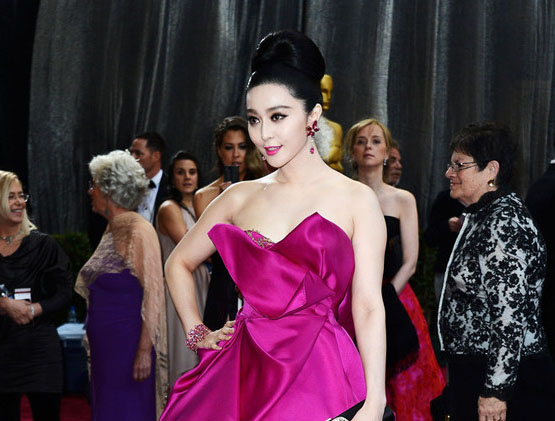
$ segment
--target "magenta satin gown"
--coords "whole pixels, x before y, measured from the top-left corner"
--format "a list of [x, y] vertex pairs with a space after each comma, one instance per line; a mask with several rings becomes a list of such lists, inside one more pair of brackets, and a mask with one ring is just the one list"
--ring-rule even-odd
[[354, 267], [353, 249], [349, 238], [338, 226], [315, 213], [304, 220], [280, 242], [275, 243], [253, 231], [246, 232], [233, 225], [221, 224], [214, 226], [208, 234], [219, 252], [238, 288], [244, 297], [244, 307], [237, 315], [234, 334], [230, 341], [221, 341], [222, 351], [199, 350], [201, 361], [196, 368], [186, 373], [176, 381], [161, 420], [263, 420], [268, 421], [288, 419], [318, 421], [337, 415], [365, 398], [365, 381], [360, 357], [349, 335], [337, 320], [350, 309], [350, 290]]

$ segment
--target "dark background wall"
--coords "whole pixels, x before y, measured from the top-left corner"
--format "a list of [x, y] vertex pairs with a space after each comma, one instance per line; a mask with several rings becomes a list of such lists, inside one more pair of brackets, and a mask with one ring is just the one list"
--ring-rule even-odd
[[31, 64], [35, 27], [39, 5], [39, 0], [0, 0], [0, 128], [0, 169], [16, 172], [25, 184], [27, 182], [27, 142]]
[[[372, 115], [386, 122], [403, 147], [404, 170], [403, 185], [416, 195], [422, 220], [437, 193], [448, 186], [443, 176], [447, 159], [447, 144], [452, 134], [471, 121], [483, 119], [501, 120], [512, 127], [522, 148], [516, 190], [524, 192], [529, 182], [541, 173], [551, 155], [555, 117], [554, 71], [555, 35], [554, 11], [551, 1], [436, 1], [216, 0], [200, 2], [193, 0], [133, 0], [82, 2], [67, 0], [14, 1], [2, 2], [2, 32], [2, 57], [8, 57], [8, 66], [1, 65], [1, 168], [11, 168], [25, 174], [25, 149], [28, 157], [29, 188], [33, 198], [35, 220], [44, 231], [61, 232], [85, 229], [90, 207], [86, 195], [87, 163], [93, 155], [128, 146], [134, 133], [147, 129], [160, 131], [168, 140], [170, 154], [181, 148], [198, 154], [204, 172], [213, 167], [212, 132], [219, 121], [227, 115], [243, 114], [244, 87], [249, 74], [249, 59], [260, 37], [275, 29], [294, 28], [304, 31], [320, 46], [336, 88], [327, 117], [342, 124], [345, 132], [357, 119]], [[30, 67], [33, 9], [39, 10]], [[29, 102], [27, 89], [28, 69], [32, 68]], [[19, 103], [15, 118], [11, 113], [13, 100]], [[28, 138], [26, 124], [28, 103], [29, 107]]]

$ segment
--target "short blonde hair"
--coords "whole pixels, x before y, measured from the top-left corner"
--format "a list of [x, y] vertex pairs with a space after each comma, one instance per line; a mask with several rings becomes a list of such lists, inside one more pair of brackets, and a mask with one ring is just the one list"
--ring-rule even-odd
[[[7, 171], [0, 170], [0, 220], [7, 220], [10, 211], [9, 206], [9, 191], [12, 183], [15, 181], [22, 185], [21, 182], [15, 173]], [[23, 220], [21, 226], [21, 231], [23, 236], [27, 236], [32, 230], [36, 230], [38, 228], [29, 220], [26, 209], [24, 209], [23, 216]]]
[[[383, 132], [387, 151], [391, 149], [393, 145], [392, 135], [387, 126], [382, 123], [374, 118], [368, 118], [359, 121], [352, 126], [347, 133], [344, 141], [345, 153], [344, 155], [352, 162], [352, 155], [354, 143], [354, 140], [359, 131], [365, 127], [374, 124], [381, 128]], [[356, 167], [357, 166], [353, 164]]]
[[102, 193], [108, 196], [116, 205], [129, 210], [136, 210], [143, 198], [149, 185], [149, 181], [142, 166], [127, 152], [120, 150], [116, 150], [104, 155], [100, 155], [93, 158], [89, 164], [89, 169], [95, 183]]

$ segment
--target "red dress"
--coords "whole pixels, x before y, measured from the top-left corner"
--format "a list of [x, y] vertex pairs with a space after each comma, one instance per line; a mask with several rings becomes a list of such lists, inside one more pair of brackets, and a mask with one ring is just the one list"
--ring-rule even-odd
[[[432, 421], [430, 410], [430, 401], [440, 395], [445, 385], [445, 380], [436, 359], [429, 335], [428, 326], [417, 298], [408, 283], [399, 295], [400, 300], [404, 306], [417, 331], [419, 346], [415, 361], [407, 368], [388, 377], [386, 384], [386, 390], [388, 405], [396, 412], [396, 421]], [[383, 274], [386, 279], [391, 279], [402, 263], [402, 254], [400, 244], [400, 234], [399, 219], [386, 215], [387, 237], [386, 261]]]

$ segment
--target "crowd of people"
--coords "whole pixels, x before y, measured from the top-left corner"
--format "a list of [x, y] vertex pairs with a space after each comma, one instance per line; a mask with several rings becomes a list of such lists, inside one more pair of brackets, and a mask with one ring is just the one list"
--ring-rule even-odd
[[[369, 117], [350, 127], [343, 141], [343, 159], [353, 166], [352, 179], [321, 158], [315, 137], [325, 123], [321, 85], [326, 63], [315, 43], [297, 31], [281, 31], [267, 35], [256, 49], [246, 90], [246, 117], [227, 116], [215, 130], [214, 140], [218, 177], [203, 188], [198, 159], [184, 150], [173, 155], [167, 172], [162, 169], [165, 141], [156, 131], [136, 134], [127, 152], [118, 150], [94, 157], [89, 164], [91, 209], [107, 222], [96, 226], [96, 249], [78, 275], [74, 290], [87, 301], [87, 347], [90, 353], [90, 399], [93, 420], [213, 419], [234, 420], [331, 419], [341, 414], [356, 421], [386, 419], [392, 412], [398, 421], [432, 420], [431, 402], [452, 420], [494, 421], [544, 419], [555, 413], [555, 368], [548, 344], [553, 348], [553, 311], [545, 310], [553, 287], [553, 255], [551, 219], [542, 201], [551, 179], [531, 188], [527, 201], [534, 217], [510, 187], [517, 147], [508, 128], [493, 122], [471, 123], [452, 138], [446, 175], [450, 189], [440, 193], [433, 205], [425, 240], [439, 248], [434, 283], [439, 308], [438, 327], [440, 346], [447, 359], [447, 377], [438, 364], [422, 308], [410, 285], [419, 255], [419, 227], [416, 200], [410, 192], [398, 187], [402, 174], [401, 149], [384, 123]], [[38, 231], [26, 214], [27, 197], [16, 174], [0, 170], [0, 393], [1, 419], [18, 420], [21, 395], [28, 394], [35, 419], [59, 419], [62, 385], [62, 356], [53, 315], [69, 305], [73, 283], [68, 258], [52, 238]]]

